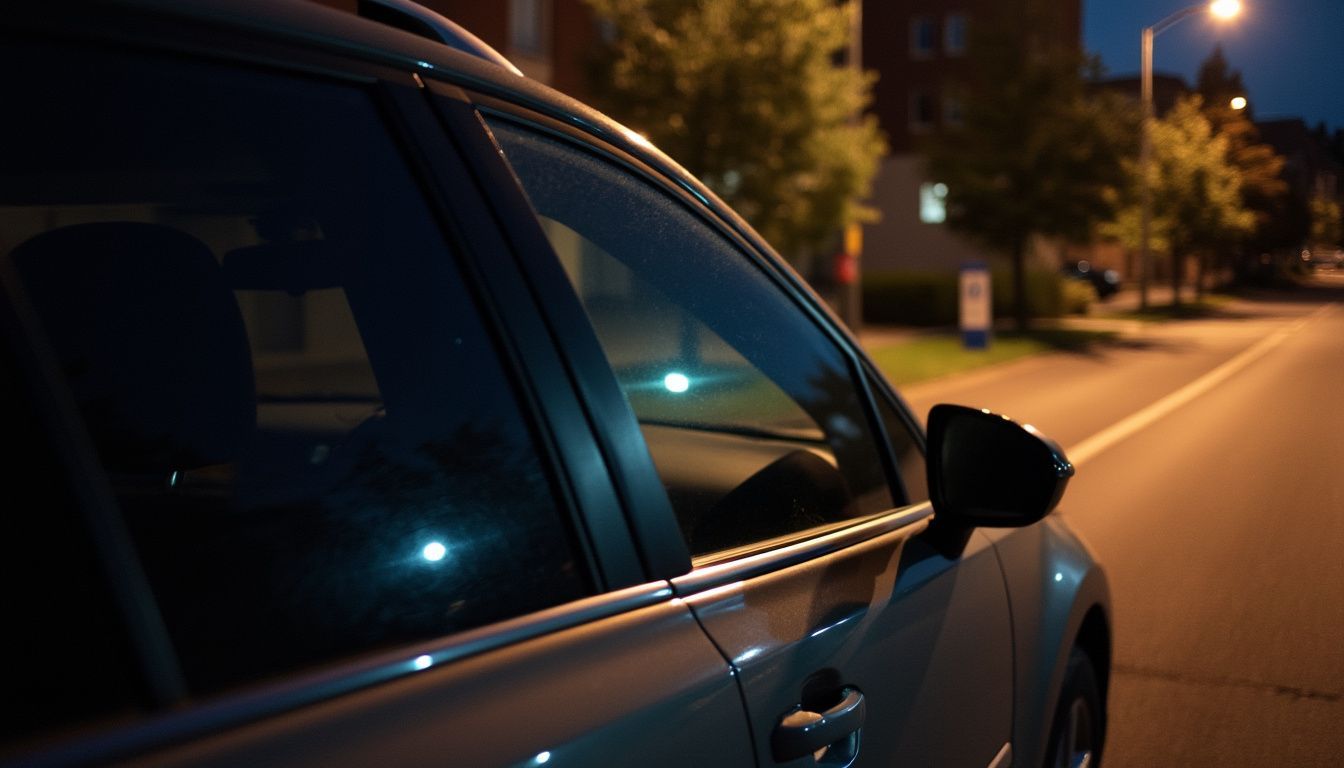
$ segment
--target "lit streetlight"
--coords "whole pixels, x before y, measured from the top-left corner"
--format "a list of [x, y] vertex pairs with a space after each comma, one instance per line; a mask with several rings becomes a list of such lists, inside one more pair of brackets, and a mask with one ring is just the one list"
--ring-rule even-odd
[[1240, 111], [1246, 108], [1248, 102], [1244, 96], [1235, 96], [1230, 101], [1230, 106], [1233, 110]]
[[1206, 10], [1216, 18], [1231, 19], [1241, 12], [1241, 0], [1213, 0], [1209, 3], [1187, 7], [1142, 30], [1141, 41], [1141, 97], [1143, 116], [1141, 131], [1140, 170], [1141, 197], [1140, 272], [1140, 309], [1147, 309], [1151, 257], [1150, 250], [1152, 193], [1148, 176], [1152, 153], [1151, 138], [1151, 124], [1154, 118], [1152, 71], [1153, 37], [1190, 16]]

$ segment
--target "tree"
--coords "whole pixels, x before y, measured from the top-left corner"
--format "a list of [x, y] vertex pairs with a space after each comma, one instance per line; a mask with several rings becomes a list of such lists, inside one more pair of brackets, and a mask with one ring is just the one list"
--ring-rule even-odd
[[[1241, 197], [1242, 180], [1239, 170], [1229, 161], [1229, 137], [1215, 134], [1212, 125], [1202, 112], [1203, 99], [1196, 95], [1181, 99], [1167, 115], [1153, 123], [1151, 129], [1153, 156], [1147, 181], [1152, 194], [1153, 211], [1150, 244], [1156, 250], [1170, 255], [1174, 305], [1179, 305], [1184, 257], [1191, 255], [1204, 259], [1221, 244], [1250, 231], [1254, 225], [1254, 214], [1243, 205]], [[1130, 247], [1139, 247], [1139, 218], [1138, 189], [1142, 180], [1137, 163], [1128, 162], [1133, 181], [1115, 220], [1101, 229], [1103, 233], [1119, 239]]]
[[1312, 248], [1321, 249], [1339, 248], [1344, 242], [1344, 214], [1338, 201], [1318, 192], [1312, 198], [1309, 205], [1311, 217], [1310, 234], [1310, 244]]
[[1251, 255], [1297, 245], [1302, 235], [1284, 224], [1292, 218], [1286, 210], [1288, 186], [1282, 177], [1284, 159], [1270, 146], [1260, 142], [1259, 132], [1253, 122], [1253, 106], [1249, 102], [1240, 110], [1231, 107], [1233, 97], [1245, 98], [1247, 94], [1239, 72], [1229, 68], [1220, 46], [1216, 46], [1209, 57], [1202, 63], [1198, 74], [1197, 91], [1203, 98], [1202, 112], [1209, 121], [1215, 134], [1227, 138], [1228, 161], [1240, 174], [1240, 193], [1243, 204], [1255, 217], [1251, 230], [1225, 244], [1227, 248], [1240, 247]]
[[856, 118], [868, 104], [874, 76], [836, 64], [849, 42], [852, 7], [827, 0], [586, 0], [613, 33], [591, 59], [590, 83], [597, 106], [648, 138], [680, 162], [742, 214], [785, 256], [795, 261], [823, 247], [850, 222], [875, 220], [875, 212], [863, 206], [885, 146], [874, 117]]
[[1088, 63], [1074, 48], [1050, 43], [1048, 30], [1062, 29], [1058, 3], [1028, 0], [1017, 3], [996, 3], [972, 29], [969, 50], [971, 73], [962, 126], [931, 137], [923, 147], [929, 177], [947, 186], [947, 224], [1012, 260], [1014, 317], [1019, 330], [1026, 327], [1025, 259], [1033, 235], [1089, 240], [1094, 224], [1111, 217], [1114, 196], [1107, 191], [1125, 180], [1121, 158], [1137, 153], [1137, 115], [1112, 96], [1088, 93], [1083, 75]]

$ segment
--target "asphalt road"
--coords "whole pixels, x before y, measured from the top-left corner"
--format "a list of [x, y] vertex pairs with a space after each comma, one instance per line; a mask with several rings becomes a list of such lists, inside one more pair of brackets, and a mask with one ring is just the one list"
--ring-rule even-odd
[[1115, 653], [1106, 766], [1330, 766], [1344, 764], [1344, 276], [1326, 275], [1314, 291], [1232, 304], [1226, 317], [1148, 327], [1121, 343], [1084, 355], [1052, 355], [905, 390], [917, 414], [942, 401], [986, 407], [1036, 425], [1070, 451], [1079, 468], [1060, 509], [1109, 571], [1115, 607]]

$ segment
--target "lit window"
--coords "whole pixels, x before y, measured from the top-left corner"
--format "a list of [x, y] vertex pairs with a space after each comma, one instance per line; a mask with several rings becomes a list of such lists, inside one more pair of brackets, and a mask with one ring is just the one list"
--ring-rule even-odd
[[949, 55], [959, 55], [965, 53], [967, 40], [967, 22], [965, 14], [959, 13], [950, 13], [945, 17], [944, 32], [944, 50]]
[[935, 52], [936, 38], [936, 24], [933, 17], [925, 16], [913, 17], [910, 24], [910, 50], [912, 57], [925, 58], [933, 56]]
[[920, 187], [920, 220], [925, 223], [944, 223], [946, 219], [946, 197], [949, 189], [942, 183], [923, 183]]

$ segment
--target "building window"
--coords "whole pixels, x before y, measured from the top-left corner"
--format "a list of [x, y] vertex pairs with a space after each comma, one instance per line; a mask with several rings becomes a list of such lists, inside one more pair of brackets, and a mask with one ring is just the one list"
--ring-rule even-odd
[[926, 92], [917, 90], [910, 93], [910, 107], [909, 124], [911, 132], [923, 132], [932, 128], [936, 120], [936, 102], [932, 95]]
[[936, 38], [936, 23], [934, 18], [930, 16], [918, 16], [911, 19], [910, 26], [910, 53], [913, 58], [930, 58], [935, 54]]
[[947, 127], [961, 127], [964, 123], [964, 108], [962, 99], [956, 95], [944, 95], [943, 102], [943, 124]]
[[542, 55], [546, 53], [546, 27], [545, 0], [509, 0], [509, 32], [510, 50], [527, 55]]
[[920, 220], [925, 223], [940, 224], [946, 222], [946, 200], [948, 189], [944, 183], [923, 183], [920, 187]]
[[967, 20], [964, 13], [948, 13], [945, 19], [944, 30], [944, 50], [948, 56], [965, 54], [967, 41]]

